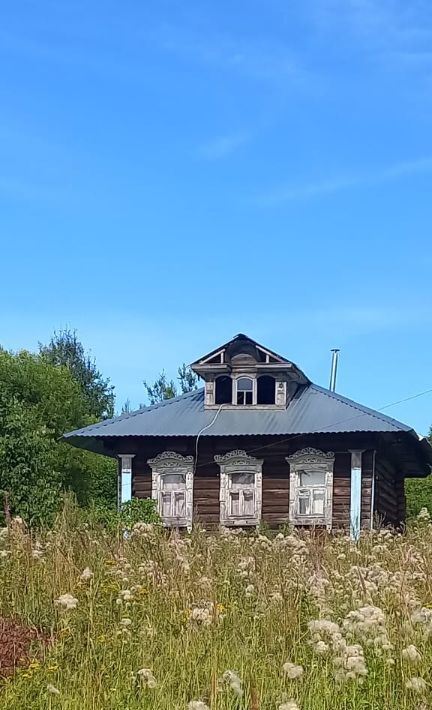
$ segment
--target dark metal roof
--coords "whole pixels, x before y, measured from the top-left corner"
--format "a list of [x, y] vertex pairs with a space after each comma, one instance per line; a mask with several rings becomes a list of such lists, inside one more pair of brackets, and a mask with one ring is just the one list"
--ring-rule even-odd
[[219, 410], [204, 410], [204, 390], [202, 389], [126, 414], [66, 434], [65, 438], [72, 441], [83, 437], [178, 436], [195, 436], [207, 427], [204, 436], [283, 435], [317, 433], [374, 432], [413, 432], [412, 428], [396, 420], [319, 386], [312, 384], [301, 388], [285, 410], [232, 408]]

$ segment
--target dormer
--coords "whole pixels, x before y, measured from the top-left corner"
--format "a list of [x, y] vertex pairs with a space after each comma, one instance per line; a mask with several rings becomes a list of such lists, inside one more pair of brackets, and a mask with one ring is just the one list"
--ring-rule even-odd
[[218, 409], [222, 404], [225, 408], [246, 409], [285, 409], [299, 387], [308, 384], [309, 380], [295, 364], [261, 345], [244, 334], [238, 334], [232, 340], [191, 364], [191, 369], [205, 381], [205, 409]]

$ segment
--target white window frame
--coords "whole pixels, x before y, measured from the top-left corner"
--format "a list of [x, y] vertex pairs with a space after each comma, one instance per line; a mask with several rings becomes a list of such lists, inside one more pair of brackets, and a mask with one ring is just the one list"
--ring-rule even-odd
[[[248, 373], [242, 374], [237, 374], [234, 380], [233, 395], [233, 404], [242, 408], [246, 408], [257, 404], [257, 381], [256, 377]], [[238, 404], [238, 381], [242, 379], [246, 379], [251, 380], [252, 384], [252, 403], [243, 405], [244, 404]]]
[[[331, 530], [332, 524], [333, 498], [333, 482], [335, 454], [331, 452], [325, 452], [312, 448], [305, 448], [296, 452], [286, 459], [290, 467], [290, 487], [289, 520], [293, 525], [324, 526]], [[322, 492], [324, 495], [323, 514], [318, 514], [311, 512], [304, 514], [300, 514], [300, 500], [303, 492], [308, 492], [311, 500], [315, 492]], [[307, 474], [308, 468], [311, 472], [316, 470], [324, 472], [324, 484], [317, 484], [301, 485], [300, 475], [304, 470]]]
[[[161, 517], [163, 525], [167, 527], [185, 527], [189, 529], [192, 527], [193, 517], [193, 489], [194, 467], [194, 460], [192, 456], [184, 456], [172, 451], [166, 451], [161, 453], [153, 459], [147, 460], [152, 472], [152, 498], [156, 501], [158, 512]], [[184, 515], [180, 517], [172, 516], [163, 516], [163, 509], [162, 498], [165, 492], [163, 483], [165, 474], [177, 474], [185, 476], [185, 484], [178, 489], [177, 493], [182, 492], [185, 496], [185, 504]], [[171, 488], [171, 495], [175, 496], [176, 490]]]
[[[263, 460], [249, 456], [244, 450], [235, 450], [222, 455], [216, 455], [214, 458], [220, 469], [220, 523], [224, 526], [255, 526], [259, 524], [261, 520], [262, 504], [262, 468]], [[231, 494], [237, 489], [239, 493], [239, 500], [243, 500], [243, 495], [246, 490], [251, 488], [241, 487], [241, 484], [233, 485], [232, 476], [238, 473], [246, 473], [253, 474], [254, 478], [254, 483], [252, 487], [254, 496], [254, 512], [250, 515], [231, 515]]]

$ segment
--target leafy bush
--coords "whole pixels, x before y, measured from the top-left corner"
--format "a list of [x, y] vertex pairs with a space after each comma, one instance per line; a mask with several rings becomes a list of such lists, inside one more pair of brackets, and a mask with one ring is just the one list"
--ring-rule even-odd
[[112, 531], [119, 528], [130, 529], [137, 523], [141, 522], [145, 523], [160, 524], [161, 520], [156, 508], [156, 502], [152, 499], [133, 499], [123, 505], [120, 511], [111, 506], [103, 505], [94, 505], [83, 512], [84, 519], [92, 526], [101, 526]]
[[423, 479], [418, 478], [408, 479], [405, 480], [405, 486], [407, 513], [407, 519], [416, 517], [422, 508], [427, 508], [432, 515], [432, 476], [428, 476], [427, 478]]

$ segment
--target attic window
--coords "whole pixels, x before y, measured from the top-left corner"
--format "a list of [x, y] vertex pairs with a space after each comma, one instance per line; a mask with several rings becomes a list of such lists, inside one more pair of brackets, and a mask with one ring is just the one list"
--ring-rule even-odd
[[230, 376], [223, 375], [216, 378], [215, 387], [215, 404], [219, 405], [222, 404], [232, 404], [232, 380]]
[[276, 385], [275, 378], [271, 376], [267, 375], [263, 375], [258, 377], [257, 384], [257, 404], [275, 404]]
[[246, 377], [242, 377], [236, 380], [237, 388], [237, 405], [253, 405], [253, 379]]

